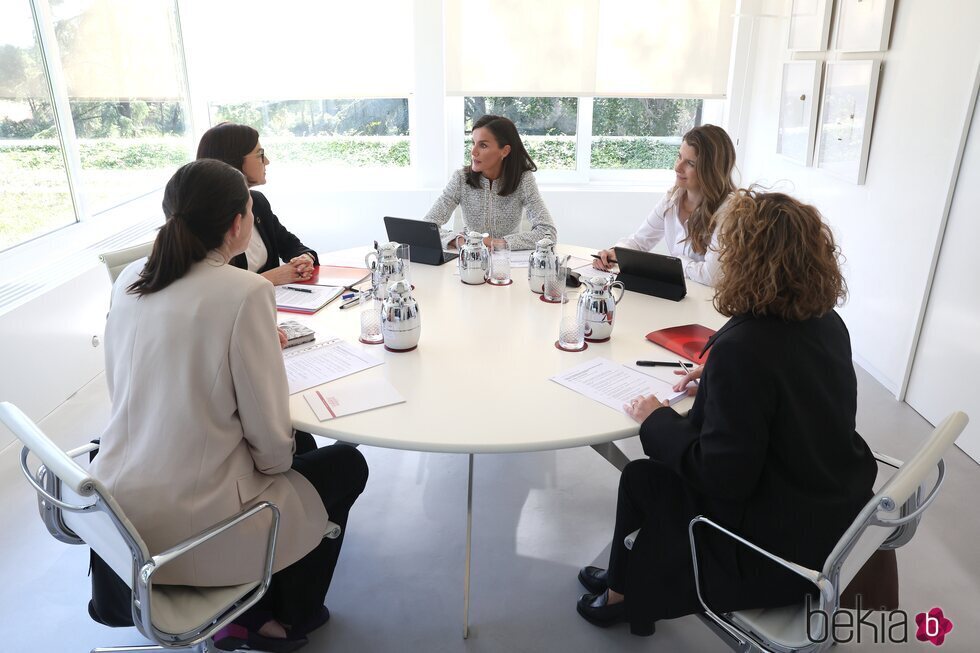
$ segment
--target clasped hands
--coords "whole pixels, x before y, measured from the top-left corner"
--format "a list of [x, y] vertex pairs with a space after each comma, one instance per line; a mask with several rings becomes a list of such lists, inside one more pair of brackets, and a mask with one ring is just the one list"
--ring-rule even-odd
[[280, 285], [308, 280], [312, 277], [314, 266], [314, 261], [312, 256], [308, 254], [304, 254], [295, 257], [288, 262], [261, 274], [275, 285]]
[[[641, 425], [656, 409], [669, 407], [669, 402], [665, 401], [661, 402], [654, 394], [638, 396], [623, 406], [628, 415]], [[699, 366], [690, 372], [684, 373], [676, 370], [674, 374], [683, 375], [681, 379], [673, 386], [673, 391], [680, 392], [686, 388], [692, 397], [697, 391], [697, 382], [701, 375], [703, 366]]]

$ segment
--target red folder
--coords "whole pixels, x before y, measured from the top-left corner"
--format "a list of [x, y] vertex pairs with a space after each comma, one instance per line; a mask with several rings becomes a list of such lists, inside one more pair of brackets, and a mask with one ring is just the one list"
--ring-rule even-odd
[[703, 364], [707, 357], [707, 351], [703, 357], [700, 355], [709, 338], [714, 335], [715, 331], [700, 324], [690, 324], [657, 330], [647, 334], [646, 339], [665, 348], [698, 364]]

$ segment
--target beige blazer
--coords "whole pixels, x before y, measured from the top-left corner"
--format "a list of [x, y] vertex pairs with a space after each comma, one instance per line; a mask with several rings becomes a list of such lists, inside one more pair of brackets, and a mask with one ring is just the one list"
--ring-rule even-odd
[[[289, 417], [287, 381], [276, 329], [276, 313], [273, 285], [259, 275], [208, 259], [193, 265], [186, 275], [161, 291], [140, 297], [125, 292], [145, 263], [140, 260], [125, 269], [114, 286], [106, 330], [106, 374], [113, 410], [91, 471], [104, 483], [143, 537], [151, 553], [156, 554], [259, 501], [268, 500], [280, 508], [281, 520], [275, 562], [276, 571], [301, 558], [322, 540], [328, 516], [316, 491], [302, 475], [290, 469], [295, 446]], [[266, 546], [267, 518], [255, 518], [157, 571], [156, 582], [205, 586], [237, 584], [260, 579]]]

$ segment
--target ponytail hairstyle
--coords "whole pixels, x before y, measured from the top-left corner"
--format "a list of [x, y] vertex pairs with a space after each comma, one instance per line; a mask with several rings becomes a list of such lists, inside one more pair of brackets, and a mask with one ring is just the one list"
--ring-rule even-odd
[[241, 171], [243, 167], [245, 156], [252, 152], [258, 144], [259, 134], [255, 129], [249, 126], [227, 122], [222, 122], [209, 129], [202, 135], [197, 152], [197, 160], [206, 158], [220, 160]]
[[[536, 171], [537, 167], [528, 153], [513, 122], [505, 117], [494, 115], [484, 115], [476, 120], [473, 125], [473, 130], [480, 128], [486, 128], [491, 132], [500, 148], [510, 144], [511, 151], [503, 160], [501, 179], [502, 183], [497, 195], [506, 196], [514, 192], [519, 185], [523, 174], [527, 171]], [[481, 173], [473, 171], [468, 165], [465, 169], [467, 185], [477, 189], [481, 188]]]
[[137, 281], [128, 287], [128, 292], [142, 296], [162, 290], [185, 275], [192, 264], [204, 259], [208, 252], [221, 246], [236, 217], [246, 213], [249, 193], [243, 174], [224, 162], [211, 159], [201, 159], [187, 164], [178, 169], [166, 185], [162, 205], [166, 221], [156, 237], [151, 254]]
[[736, 156], [732, 141], [723, 129], [715, 125], [705, 124], [692, 129], [683, 136], [683, 141], [695, 150], [697, 156], [696, 169], [702, 195], [702, 201], [689, 217], [687, 225], [688, 239], [693, 251], [702, 255], [706, 253], [717, 225], [717, 212], [728, 196], [736, 190], [732, 177]]

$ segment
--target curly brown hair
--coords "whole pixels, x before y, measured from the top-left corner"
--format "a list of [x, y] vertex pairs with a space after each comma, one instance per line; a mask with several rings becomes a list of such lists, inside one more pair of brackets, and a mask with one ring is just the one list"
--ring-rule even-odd
[[737, 190], [725, 208], [719, 240], [719, 259], [721, 275], [713, 302], [716, 309], [726, 316], [746, 314], [777, 317], [789, 321], [801, 321], [823, 315], [846, 300], [847, 287], [839, 265], [841, 255], [832, 233], [816, 208], [782, 193], [765, 193], [752, 188]]

